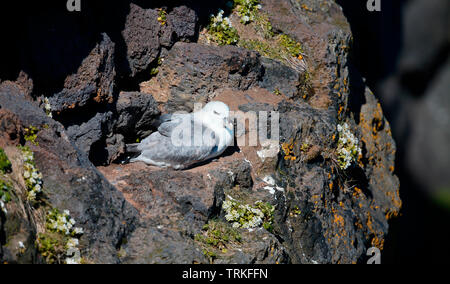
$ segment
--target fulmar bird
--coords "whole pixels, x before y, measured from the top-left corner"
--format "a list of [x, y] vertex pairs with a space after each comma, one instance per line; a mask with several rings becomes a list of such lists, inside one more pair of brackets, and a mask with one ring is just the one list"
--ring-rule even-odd
[[175, 169], [184, 169], [199, 163], [221, 155], [227, 147], [231, 145], [234, 139], [234, 128], [230, 118], [229, 108], [225, 103], [217, 101], [212, 101], [205, 105], [200, 111], [191, 113], [181, 114], [166, 114], [161, 116], [158, 131], [153, 133], [139, 143], [127, 145], [127, 152], [133, 153], [138, 156], [129, 161], [134, 162], [141, 161], [148, 164], [160, 167], [171, 167]]

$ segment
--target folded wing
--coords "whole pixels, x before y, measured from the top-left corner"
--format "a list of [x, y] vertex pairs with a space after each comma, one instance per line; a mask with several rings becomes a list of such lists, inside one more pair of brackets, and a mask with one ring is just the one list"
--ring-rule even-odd
[[158, 128], [158, 131], [154, 133], [142, 141], [136, 148], [142, 153], [136, 160], [158, 165], [175, 166], [188, 166], [197, 162], [205, 160], [214, 155], [214, 152], [217, 151], [218, 139], [213, 130], [205, 126], [200, 119], [193, 114], [174, 114], [161, 117], [161, 123]]

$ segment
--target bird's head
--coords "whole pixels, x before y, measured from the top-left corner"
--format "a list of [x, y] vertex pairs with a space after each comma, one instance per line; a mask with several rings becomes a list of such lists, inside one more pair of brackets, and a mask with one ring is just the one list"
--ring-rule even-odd
[[216, 120], [223, 122], [223, 125], [232, 135], [234, 130], [234, 126], [230, 117], [230, 112], [229, 108], [225, 103], [218, 101], [213, 101], [208, 103], [203, 107], [202, 112], [208, 113], [210, 116]]

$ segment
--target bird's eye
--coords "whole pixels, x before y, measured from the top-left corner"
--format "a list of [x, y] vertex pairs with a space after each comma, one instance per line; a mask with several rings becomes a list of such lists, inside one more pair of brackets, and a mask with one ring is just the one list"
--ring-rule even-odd
[[220, 114], [216, 111], [213, 111], [214, 114], [218, 115]]

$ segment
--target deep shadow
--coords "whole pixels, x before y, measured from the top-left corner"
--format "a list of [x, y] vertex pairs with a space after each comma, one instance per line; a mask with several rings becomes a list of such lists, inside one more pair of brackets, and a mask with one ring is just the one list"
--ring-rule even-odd
[[19, 75], [20, 71], [24, 71], [32, 80], [34, 85], [33, 95], [38, 96], [42, 95], [50, 96], [61, 91], [64, 85], [64, 81], [67, 76], [76, 73], [82, 62], [89, 54], [101, 38], [101, 33], [106, 33], [115, 44], [116, 90], [139, 91], [139, 83], [150, 78], [150, 70], [146, 70], [130, 79], [131, 70], [127, 58], [127, 48], [121, 32], [124, 30], [126, 19], [130, 9], [130, 2], [145, 8], [164, 8], [169, 12], [176, 6], [185, 5], [195, 10], [201, 23], [206, 24], [209, 14], [217, 11], [226, 1], [183, 1], [179, 0], [167, 1], [109, 1], [105, 0], [91, 1], [82, 1], [81, 12], [69, 12], [66, 8], [66, 0], [53, 1], [35, 1], [31, 2], [17, 1], [6, 1], [2, 6], [0, 20], [0, 30], [4, 40], [2, 46], [4, 50], [0, 55], [0, 81], [7, 80], [15, 81]]
[[354, 42], [352, 49], [352, 56], [357, 58], [357, 67], [360, 72], [367, 80], [368, 86], [375, 92], [377, 88], [377, 83], [395, 70], [398, 56], [402, 46], [401, 38], [402, 28], [401, 24], [402, 18], [402, 7], [408, 1], [404, 0], [390, 1], [392, 0], [381, 0], [382, 12], [369, 12], [366, 7], [367, 0], [337, 0], [336, 2], [343, 8], [343, 12], [350, 24]]
[[366, 198], [371, 199], [373, 198], [373, 194], [369, 189], [369, 180], [366, 175], [364, 169], [359, 166], [355, 166], [348, 169], [348, 176], [352, 177], [353, 178], [349, 181], [349, 185], [352, 189], [354, 187], [358, 187], [362, 192]]
[[108, 153], [106, 149], [106, 144], [104, 140], [99, 140], [101, 141], [94, 142], [91, 147], [89, 154], [89, 160], [96, 166], [106, 166], [105, 161], [106, 161], [108, 157]]
[[365, 90], [366, 86], [361, 75], [355, 66], [355, 62], [358, 62], [356, 58], [354, 58], [349, 54], [348, 64], [349, 76], [349, 92], [347, 109], [352, 113], [356, 124], [359, 124], [360, 120], [360, 115], [362, 106], [366, 103], [365, 94]]
[[[1, 61], [6, 63], [0, 67], [0, 77], [4, 79], [15, 80], [21, 70], [28, 74], [33, 81], [35, 95], [51, 95], [59, 91], [63, 88], [65, 78], [69, 75], [76, 73], [83, 60], [95, 46], [98, 41], [100, 34], [96, 28], [97, 26], [88, 13], [69, 13], [66, 9], [66, 1], [34, 1], [30, 3], [25, 3], [18, 1], [7, 1], [2, 8], [3, 13], [8, 13], [7, 17], [2, 16], [0, 22], [2, 33], [7, 35], [8, 41], [6, 47], [8, 51], [1, 53]], [[11, 23], [11, 19], [16, 19], [17, 23]]]
[[401, 189], [400, 193], [403, 204], [400, 217], [389, 221], [389, 233], [386, 239], [384, 251], [382, 253], [382, 262], [395, 264], [398, 263], [429, 263], [437, 264], [447, 263], [450, 252], [450, 228], [448, 225], [450, 218], [450, 212], [437, 206], [420, 186], [414, 182], [412, 177], [404, 172], [399, 174], [401, 185]]

